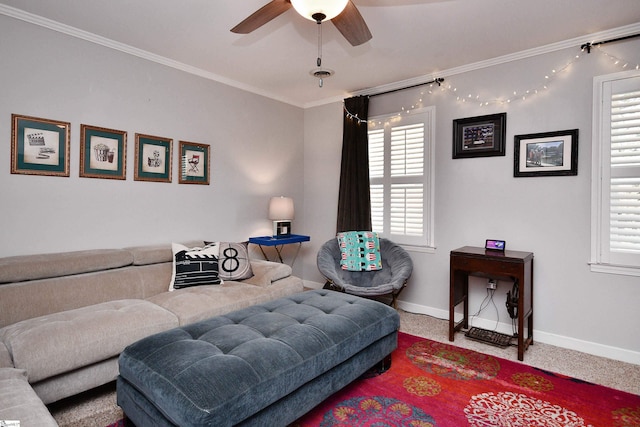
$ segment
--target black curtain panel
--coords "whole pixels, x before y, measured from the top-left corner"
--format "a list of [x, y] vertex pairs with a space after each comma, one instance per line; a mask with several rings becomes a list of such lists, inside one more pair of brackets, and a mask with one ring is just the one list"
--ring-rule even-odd
[[371, 230], [371, 214], [369, 180], [368, 149], [368, 131], [367, 124], [369, 99], [366, 95], [344, 99], [344, 107], [343, 141], [337, 219], [337, 232], [348, 231], [366, 231]]

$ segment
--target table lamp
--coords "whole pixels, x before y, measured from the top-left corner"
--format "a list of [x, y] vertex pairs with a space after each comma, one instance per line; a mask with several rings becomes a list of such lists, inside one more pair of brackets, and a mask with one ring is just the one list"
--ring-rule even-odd
[[291, 235], [291, 222], [294, 218], [294, 204], [293, 199], [289, 197], [280, 196], [278, 197], [271, 197], [269, 205], [269, 219], [273, 221], [273, 238], [283, 237], [287, 237]]

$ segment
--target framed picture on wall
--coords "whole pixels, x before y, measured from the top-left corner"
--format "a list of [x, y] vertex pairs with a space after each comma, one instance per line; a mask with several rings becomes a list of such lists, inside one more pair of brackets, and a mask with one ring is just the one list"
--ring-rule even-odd
[[496, 156], [505, 156], [506, 113], [495, 114], [453, 120], [453, 159], [464, 158]]
[[11, 174], [24, 174], [58, 176], [69, 177], [69, 170], [70, 128], [70, 123], [59, 121], [20, 115], [12, 114]]
[[578, 129], [523, 135], [515, 135], [514, 140], [514, 177], [562, 176], [577, 175], [578, 157]]
[[80, 142], [80, 177], [115, 179], [125, 180], [126, 176], [126, 132], [122, 131], [93, 126], [82, 124], [80, 130], [81, 141]]
[[149, 181], [170, 183], [172, 179], [172, 139], [142, 134], [136, 133], [135, 152], [135, 163], [134, 180], [141, 181]]
[[179, 141], [179, 148], [180, 157], [179, 166], [179, 184], [198, 184], [209, 185], [210, 159], [209, 145], [183, 141]]

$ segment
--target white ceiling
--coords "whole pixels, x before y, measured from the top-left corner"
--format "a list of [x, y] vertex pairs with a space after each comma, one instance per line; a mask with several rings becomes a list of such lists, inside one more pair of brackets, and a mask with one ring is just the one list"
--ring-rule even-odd
[[0, 12], [12, 16], [160, 61], [195, 73], [302, 107], [322, 104], [368, 88], [435, 75], [439, 72], [629, 25], [640, 23], [640, 0], [353, 0], [370, 28], [373, 39], [353, 48], [330, 23], [323, 24], [322, 66], [335, 71], [335, 75], [325, 80], [323, 88], [309, 73], [316, 66], [317, 50], [317, 24], [301, 17], [292, 9], [248, 35], [233, 34], [230, 29], [270, 0], [0, 0]]

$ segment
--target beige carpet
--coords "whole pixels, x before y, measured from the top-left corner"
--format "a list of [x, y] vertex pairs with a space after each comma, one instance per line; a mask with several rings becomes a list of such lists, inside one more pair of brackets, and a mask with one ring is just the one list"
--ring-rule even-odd
[[[536, 343], [525, 352], [524, 363], [539, 368], [617, 389], [640, 395], [640, 366], [585, 354], [540, 343]], [[115, 384], [109, 384], [101, 388], [78, 397], [59, 402], [50, 408], [54, 417], [61, 427], [103, 427], [122, 419], [124, 415], [116, 403]], [[436, 341], [448, 343], [448, 321], [427, 316], [399, 311], [401, 318], [401, 331]], [[468, 339], [461, 333], [456, 333], [454, 345], [511, 360], [517, 361], [517, 347], [501, 348]]]

